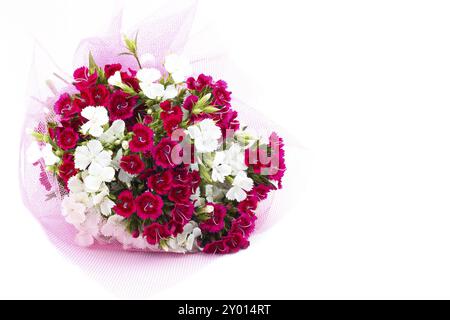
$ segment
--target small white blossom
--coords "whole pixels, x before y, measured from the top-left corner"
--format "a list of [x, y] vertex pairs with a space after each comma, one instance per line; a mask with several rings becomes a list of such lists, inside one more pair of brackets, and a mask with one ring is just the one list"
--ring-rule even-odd
[[166, 56], [164, 65], [165, 69], [170, 73], [175, 83], [180, 83], [185, 81], [187, 77], [189, 77], [192, 73], [192, 67], [187, 59], [181, 56], [174, 54]]
[[161, 78], [161, 74], [159, 70], [154, 68], [142, 68], [137, 72], [136, 77], [140, 82], [147, 83], [152, 83], [160, 79]]
[[89, 175], [84, 179], [84, 183], [87, 191], [90, 192], [98, 192], [103, 182], [110, 182], [114, 179], [115, 171], [113, 167], [107, 166], [106, 167], [102, 166], [97, 163], [92, 163], [89, 167], [88, 171]]
[[78, 225], [84, 222], [86, 218], [86, 214], [87, 208], [86, 202], [88, 201], [87, 195], [82, 193], [75, 194], [71, 194], [65, 197], [64, 198], [61, 204], [61, 209], [62, 214], [67, 222], [74, 225]]
[[205, 119], [195, 125], [188, 127], [187, 130], [190, 136], [194, 140], [194, 144], [197, 152], [202, 153], [215, 151], [219, 145], [219, 140], [222, 136], [221, 130], [215, 123], [212, 119]]
[[81, 115], [85, 118], [89, 120], [81, 126], [81, 132], [84, 134], [89, 134], [95, 137], [101, 136], [103, 132], [103, 125], [107, 124], [109, 120], [107, 111], [105, 107], [101, 106], [88, 106], [82, 110]]
[[78, 146], [75, 151], [74, 156], [75, 167], [78, 169], [84, 170], [92, 163], [96, 163], [103, 167], [109, 166], [110, 162], [111, 164], [112, 151], [108, 150], [104, 150], [102, 145], [100, 141], [96, 140], [89, 140], [86, 145], [82, 146]]
[[239, 202], [240, 202], [246, 199], [247, 195], [246, 191], [250, 191], [253, 187], [253, 181], [252, 179], [247, 177], [246, 173], [244, 171], [240, 171], [234, 178], [232, 185], [233, 185], [228, 191], [225, 196], [230, 200], [235, 200]]
[[226, 163], [226, 155], [224, 151], [219, 151], [215, 153], [214, 159], [212, 167], [212, 172], [211, 177], [213, 181], [218, 181], [222, 183], [224, 182], [226, 176], [230, 175], [232, 171], [232, 170], [231, 166]]
[[232, 172], [230, 174], [235, 175], [239, 172], [247, 169], [247, 167], [245, 163], [245, 156], [244, 149], [243, 149], [236, 143], [232, 143], [230, 147], [225, 152], [225, 163], [227, 163], [230, 167]]
[[108, 84], [112, 86], [122, 87], [121, 86], [123, 85], [120, 71], [116, 71], [113, 75], [108, 78]]
[[174, 85], [170, 85], [165, 88], [162, 84], [158, 83], [145, 83], [141, 82], [140, 85], [142, 91], [148, 98], [153, 99], [161, 98], [164, 100], [171, 99], [177, 96], [178, 95], [178, 91]]
[[182, 233], [174, 237], [169, 238], [168, 243], [169, 248], [176, 252], [186, 252], [186, 251], [190, 252], [198, 248], [196, 245], [195, 240], [202, 235], [200, 228], [198, 228], [197, 223], [191, 221], [184, 226]]
[[99, 138], [99, 140], [103, 143], [112, 143], [116, 140], [120, 140], [124, 138], [125, 123], [123, 120], [119, 119], [114, 121], [109, 129], [104, 132]]
[[76, 227], [79, 231], [75, 238], [75, 242], [80, 246], [84, 246], [85, 247], [89, 246], [93, 244], [95, 239], [99, 234], [99, 225], [102, 219], [96, 212], [91, 211], [86, 214], [86, 220], [80, 225]]
[[56, 156], [53, 152], [52, 147], [50, 144], [46, 144], [42, 150], [42, 156], [44, 160], [45, 164], [45, 165], [50, 166], [55, 164], [59, 162], [60, 160], [60, 158]]

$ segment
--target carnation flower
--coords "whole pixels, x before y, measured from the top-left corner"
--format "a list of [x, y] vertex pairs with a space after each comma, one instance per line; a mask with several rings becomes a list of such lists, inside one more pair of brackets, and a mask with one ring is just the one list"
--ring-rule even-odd
[[256, 197], [252, 195], [248, 195], [246, 199], [240, 202], [237, 207], [239, 212], [242, 214], [253, 214], [253, 212], [257, 207], [258, 201]]
[[246, 249], [249, 245], [249, 241], [245, 238], [243, 237], [241, 233], [233, 233], [231, 234], [226, 236], [223, 240], [230, 253], [234, 253], [240, 250], [241, 249]]
[[75, 150], [74, 157], [75, 163], [75, 167], [82, 170], [86, 169], [91, 163], [96, 163], [103, 167], [109, 166], [111, 162], [112, 152], [109, 150], [104, 150], [102, 145], [100, 141], [96, 140], [89, 140], [86, 145], [78, 146]]
[[203, 251], [204, 253], [213, 254], [225, 254], [229, 252], [229, 249], [225, 242], [226, 241], [220, 240], [216, 241], [214, 241], [209, 243], [204, 246]]
[[161, 239], [162, 239], [166, 238], [170, 236], [169, 230], [168, 230], [166, 225], [162, 225], [158, 223], [155, 222], [145, 228], [143, 234], [149, 244], [154, 245], [159, 243]]
[[140, 155], [134, 154], [129, 154], [131, 155], [124, 156], [121, 158], [120, 163], [120, 167], [128, 173], [131, 174], [138, 174], [144, 170], [145, 169], [145, 165], [139, 156]]
[[202, 236], [201, 230], [197, 226], [196, 222], [192, 222], [185, 224], [181, 231], [175, 237], [171, 237], [168, 242], [169, 247], [176, 252], [183, 252], [183, 253], [187, 251], [191, 252], [193, 250], [199, 248], [196, 244], [196, 239]]
[[66, 183], [67, 183], [69, 179], [73, 176], [77, 174], [78, 170], [75, 168], [75, 164], [73, 158], [73, 156], [67, 157], [63, 157], [63, 161], [61, 165], [58, 168], [58, 174], [61, 179]]
[[46, 143], [41, 152], [45, 165], [48, 166], [54, 165], [60, 161], [60, 158], [56, 156], [53, 152], [53, 149], [51, 145]]
[[75, 82], [74, 84], [77, 89], [81, 91], [87, 88], [91, 87], [96, 84], [98, 78], [97, 71], [92, 74], [89, 73], [89, 69], [86, 67], [80, 67], [74, 71], [73, 76]]
[[112, 86], [121, 87], [123, 83], [122, 81], [121, 72], [118, 70], [116, 70], [113, 74], [108, 77], [108, 84]]
[[187, 97], [183, 103], [183, 105], [182, 105], [185, 110], [192, 111], [193, 106], [197, 103], [199, 99], [198, 97], [194, 95], [191, 95]]
[[153, 132], [148, 126], [138, 123], [133, 126], [133, 134], [134, 134], [132, 139], [129, 143], [129, 147], [132, 152], [145, 152], [150, 151], [153, 146]]
[[172, 77], [175, 83], [179, 83], [183, 82], [186, 78], [192, 74], [192, 68], [188, 60], [183, 57], [174, 54], [166, 56], [164, 66], [166, 70]]
[[175, 140], [174, 142], [169, 138], [163, 138], [152, 150], [153, 157], [156, 164], [157, 165], [163, 168], [172, 168], [178, 165], [178, 160], [182, 161], [182, 149]]
[[232, 169], [230, 165], [225, 161], [226, 159], [226, 153], [222, 151], [219, 151], [215, 153], [214, 160], [212, 166], [212, 172], [211, 177], [213, 181], [218, 181], [222, 183], [224, 182], [226, 176], [230, 175], [232, 173]]
[[108, 108], [111, 120], [115, 120], [120, 119], [125, 120], [131, 118], [133, 115], [133, 109], [137, 102], [137, 98], [129, 96], [128, 94], [122, 91], [118, 90], [111, 95], [109, 104], [109, 108]]
[[183, 225], [183, 226], [191, 220], [194, 210], [194, 205], [191, 203], [179, 203], [175, 202], [175, 205], [171, 212], [171, 214], [172, 220], [178, 224]]
[[240, 172], [235, 176], [231, 187], [226, 194], [226, 197], [231, 200], [235, 200], [239, 202], [243, 201], [247, 196], [246, 192], [244, 191], [249, 191], [252, 189], [253, 185], [253, 181], [252, 179], [247, 177], [246, 173], [242, 171], [243, 172]]
[[112, 124], [110, 128], [103, 133], [99, 138], [100, 141], [104, 143], [112, 143], [116, 141], [116, 140], [120, 140], [124, 138], [125, 122], [122, 120], [115, 120]]
[[226, 207], [220, 204], [208, 204], [213, 207], [213, 211], [210, 214], [210, 218], [202, 223], [201, 222], [199, 226], [202, 231], [211, 232], [213, 233], [221, 231], [224, 227], [224, 219], [226, 215], [227, 211]]
[[253, 231], [254, 231], [256, 216], [252, 215], [252, 216], [244, 214], [245, 215], [242, 215], [238, 218], [234, 220], [233, 221], [231, 225], [230, 232], [231, 234], [240, 233], [244, 238], [248, 238]]
[[117, 199], [116, 204], [113, 208], [114, 212], [115, 212], [119, 215], [126, 218], [130, 217], [136, 210], [136, 208], [132, 192], [129, 190], [124, 190], [118, 195]]
[[213, 93], [214, 101], [213, 99], [213, 104], [215, 105], [224, 106], [228, 106], [231, 99], [231, 92], [227, 91], [227, 85], [225, 81], [221, 80], [219, 80], [214, 84]]
[[148, 187], [153, 190], [157, 193], [161, 195], [167, 194], [172, 187], [172, 183], [173, 179], [172, 177], [172, 173], [170, 170], [166, 170], [152, 175], [148, 178], [147, 183]]
[[62, 214], [67, 222], [74, 225], [78, 225], [84, 222], [86, 218], [86, 212], [87, 208], [86, 203], [88, 200], [87, 195], [82, 193], [75, 193], [77, 194], [72, 194], [68, 196], [64, 197], [61, 204]]
[[99, 137], [103, 132], [102, 126], [108, 123], [109, 120], [106, 108], [100, 106], [96, 107], [92, 106], [88, 106], [82, 110], [81, 114], [84, 118], [88, 120], [86, 123], [81, 126], [81, 132], [84, 134], [88, 134], [88, 133], [94, 137]]
[[211, 86], [213, 81], [213, 80], [211, 76], [207, 76], [203, 74], [200, 74], [196, 79], [192, 77], [189, 77], [186, 81], [186, 82], [188, 89], [199, 91], [202, 91], [204, 87]]
[[80, 112], [80, 109], [76, 103], [72, 103], [72, 100], [69, 94], [65, 93], [63, 93], [55, 103], [54, 106], [54, 110], [56, 114], [61, 115], [62, 119], [66, 119], [79, 112]]
[[219, 145], [219, 140], [222, 136], [220, 128], [216, 125], [214, 121], [210, 119], [205, 119], [195, 125], [188, 127], [188, 132], [191, 137], [194, 141], [194, 144], [197, 152], [202, 153], [215, 151]]
[[156, 220], [162, 213], [163, 201], [159, 196], [154, 194], [150, 192], [144, 192], [136, 198], [135, 202], [137, 207], [137, 214], [140, 218], [145, 220], [150, 219]]
[[168, 198], [175, 203], [187, 203], [191, 195], [192, 194], [190, 185], [186, 185], [184, 186], [180, 186], [174, 187], [169, 191]]
[[140, 82], [148, 83], [152, 83], [160, 79], [161, 78], [161, 74], [159, 70], [154, 68], [142, 68], [137, 72], [136, 77]]
[[65, 128], [59, 132], [57, 142], [58, 140], [58, 145], [60, 148], [64, 150], [68, 150], [74, 148], [77, 144], [79, 137], [78, 133], [73, 129], [69, 127], [70, 128]]
[[96, 106], [108, 106], [110, 93], [109, 92], [105, 85], [101, 85], [100, 84], [86, 89], [81, 92], [81, 96], [84, 100], [87, 105]]
[[97, 192], [100, 188], [103, 182], [110, 182], [114, 180], [115, 172], [114, 168], [107, 166], [103, 166], [97, 163], [92, 163], [89, 167], [88, 172], [88, 176], [84, 177], [84, 181], [87, 191], [92, 192]]

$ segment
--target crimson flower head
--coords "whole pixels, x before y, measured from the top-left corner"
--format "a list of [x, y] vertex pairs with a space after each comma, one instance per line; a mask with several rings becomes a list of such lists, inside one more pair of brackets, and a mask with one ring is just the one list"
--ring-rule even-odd
[[120, 163], [120, 167], [128, 173], [131, 174], [138, 174], [144, 170], [145, 169], [145, 165], [139, 156], [140, 155], [134, 154], [129, 154], [131, 155], [124, 156], [121, 158]]
[[137, 101], [137, 97], [131, 97], [126, 93], [120, 90], [116, 90], [112, 95], [111, 94], [108, 108], [110, 119], [113, 121], [119, 119], [125, 120], [133, 117], [133, 109]]
[[176, 203], [172, 211], [171, 212], [172, 217], [172, 221], [179, 225], [183, 226], [191, 220], [194, 210], [194, 205], [191, 203]]
[[171, 170], [166, 170], [153, 175], [152, 175], [148, 178], [147, 183], [148, 187], [153, 190], [157, 193], [161, 195], [163, 195], [167, 194], [172, 187], [172, 183], [173, 179]]
[[78, 173], [78, 171], [75, 167], [73, 156], [68, 154], [64, 154], [62, 163], [58, 168], [58, 173], [59, 177], [63, 180], [66, 185], [68, 181], [72, 176], [73, 176]]
[[81, 96], [86, 104], [88, 105], [95, 106], [103, 106], [108, 107], [110, 93], [108, 89], [107, 89], [105, 85], [99, 84], [100, 85], [93, 86], [88, 88], [81, 91]]
[[115, 74], [115, 72], [120, 71], [122, 68], [121, 64], [117, 64], [119, 63], [115, 64], [108, 64], [104, 66], [105, 79], [106, 77], [107, 79]]
[[199, 226], [202, 231], [212, 232], [213, 233], [221, 231], [224, 227], [224, 219], [226, 215], [227, 211], [226, 207], [222, 205], [218, 204], [208, 204], [210, 205], [214, 208], [209, 219], [201, 223], [200, 224]]
[[151, 224], [144, 229], [143, 236], [146, 238], [148, 243], [152, 245], [159, 244], [160, 240], [166, 238], [170, 236], [170, 233], [166, 225], [162, 225], [156, 222]]
[[230, 250], [226, 244], [224, 240], [218, 240], [207, 244], [204, 246], [203, 251], [204, 253], [213, 254], [225, 254], [229, 252]]
[[77, 144], [79, 137], [78, 133], [72, 128], [71, 127], [67, 127], [63, 129], [57, 134], [57, 142], [59, 147], [64, 150], [68, 150], [74, 148]]
[[61, 116], [62, 119], [66, 119], [79, 112], [80, 112], [80, 109], [77, 104], [73, 103], [72, 102], [70, 95], [66, 93], [63, 93], [55, 103], [54, 106], [55, 113]]
[[153, 146], [153, 132], [150, 128], [142, 124], [138, 123], [133, 126], [133, 131], [134, 135], [132, 139], [129, 143], [129, 147], [132, 152], [145, 152], [150, 151]]
[[194, 95], [191, 95], [187, 97], [183, 103], [182, 107], [186, 110], [191, 111], [194, 105], [198, 102], [199, 98], [198, 97]]
[[175, 203], [186, 203], [190, 200], [189, 199], [192, 194], [192, 190], [190, 185], [186, 185], [182, 186], [178, 186], [174, 187], [169, 191], [168, 198]]
[[159, 196], [147, 191], [142, 194], [136, 198], [137, 214], [140, 218], [145, 220], [150, 219], [156, 220], [162, 213], [163, 201]]
[[112, 208], [117, 214], [126, 218], [130, 217], [136, 210], [136, 207], [132, 192], [129, 190], [123, 190], [118, 196], [117, 200], [116, 205]]
[[[181, 160], [182, 154], [182, 149], [180, 146], [179, 150], [174, 150], [174, 148], [179, 147], [177, 142], [173, 141], [169, 138], [163, 138], [152, 150], [154, 160], [157, 165], [163, 168], [172, 168], [178, 165], [177, 160]], [[180, 158], [178, 159], [173, 159], [173, 153]]]
[[86, 67], [80, 67], [74, 71], [73, 76], [75, 82], [74, 84], [77, 89], [81, 91], [87, 88], [91, 87], [96, 84], [98, 77], [97, 72], [93, 73], [94, 74], [89, 74], [89, 69]]

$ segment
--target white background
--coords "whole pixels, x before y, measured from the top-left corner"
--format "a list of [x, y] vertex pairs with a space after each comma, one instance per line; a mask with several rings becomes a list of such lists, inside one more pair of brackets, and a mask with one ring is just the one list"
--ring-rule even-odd
[[[211, 264], [189, 278], [148, 298], [425, 298], [450, 298], [450, 18], [450, 4], [446, 1], [201, 1], [197, 23], [201, 25], [209, 20], [216, 22], [232, 59], [251, 81], [257, 94], [250, 103], [297, 138], [303, 147], [297, 159], [290, 158], [291, 175], [286, 178], [290, 188], [289, 209], [281, 221], [257, 238], [249, 249]], [[5, 2], [0, 14], [1, 46], [1, 164], [0, 298], [113, 298], [117, 297], [61, 256], [48, 240], [39, 225], [23, 207], [18, 190], [17, 173], [19, 136], [23, 116], [27, 77], [31, 62], [33, 43], [36, 39], [69, 71], [72, 55], [80, 39], [101, 32], [121, 3], [110, 1], [16, 1]], [[158, 1], [125, 1], [125, 21], [131, 26], [158, 6]]]

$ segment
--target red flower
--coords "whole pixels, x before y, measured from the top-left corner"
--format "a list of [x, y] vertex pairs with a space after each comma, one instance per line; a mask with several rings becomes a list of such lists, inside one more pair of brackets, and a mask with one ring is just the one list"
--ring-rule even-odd
[[140, 90], [140, 87], [138, 79], [136, 78], [135, 77], [136, 72], [130, 69], [128, 70], [133, 74], [131, 75], [126, 72], [121, 72], [121, 74], [122, 82], [127, 85], [131, 87], [137, 92]]
[[234, 234], [235, 233], [239, 233], [243, 236], [242, 237], [246, 238], [254, 231], [255, 225], [256, 216], [252, 216], [244, 214], [245, 215], [242, 215], [238, 218], [233, 221], [231, 226], [230, 233]]
[[153, 146], [153, 132], [150, 128], [142, 124], [138, 123], [133, 126], [133, 131], [134, 135], [132, 139], [129, 144], [129, 147], [132, 152], [145, 152], [150, 151]]
[[190, 185], [186, 185], [184, 186], [180, 186], [174, 187], [169, 191], [168, 198], [175, 203], [185, 203], [189, 201], [189, 199], [192, 194]]
[[147, 191], [142, 194], [136, 198], [137, 214], [140, 218], [145, 220], [150, 219], [156, 220], [162, 213], [163, 201], [159, 196]]
[[200, 74], [197, 79], [191, 77], [186, 80], [186, 82], [188, 89], [193, 90], [201, 91], [204, 87], [209, 86], [211, 86], [213, 80], [212, 77], [204, 75], [205, 74]]
[[73, 115], [81, 111], [79, 107], [78, 109], [78, 105], [73, 103], [72, 102], [70, 95], [66, 93], [63, 93], [55, 103], [54, 106], [55, 113], [59, 115], [64, 119], [69, 118]]
[[222, 205], [218, 204], [208, 204], [213, 206], [215, 210], [211, 213], [211, 217], [207, 220], [201, 223], [200, 224], [199, 226], [202, 231], [211, 232], [213, 233], [221, 231], [224, 227], [224, 219], [226, 215], [227, 211], [226, 207]]
[[223, 240], [225, 244], [229, 249], [229, 253], [234, 253], [240, 250], [241, 249], [246, 249], [249, 245], [249, 241], [240, 234], [242, 233], [232, 233], [223, 238]]
[[164, 100], [166, 101], [162, 101], [160, 104], [160, 108], [165, 111], [167, 111], [171, 108], [171, 104], [170, 100]]
[[147, 125], [151, 124], [153, 121], [153, 117], [150, 115], [145, 115], [143, 121], [144, 124]]
[[172, 220], [176, 223], [183, 226], [191, 220], [194, 210], [194, 205], [191, 203], [182, 204], [177, 202], [171, 212]]
[[59, 167], [58, 170], [59, 177], [64, 181], [65, 185], [69, 179], [76, 174], [77, 174], [78, 170], [75, 167], [73, 156], [74, 155], [68, 154], [64, 154], [62, 163]]
[[172, 135], [173, 131], [177, 128], [181, 121], [178, 117], [174, 115], [170, 115], [163, 120], [163, 127], [165, 131], [166, 131], [168, 136]]
[[254, 211], [257, 207], [258, 202], [256, 197], [251, 195], [248, 195], [246, 199], [240, 202], [237, 207], [239, 212], [242, 214], [243, 213], [250, 214], [254, 214], [253, 209]]
[[128, 173], [131, 174], [138, 174], [144, 170], [145, 169], [145, 165], [139, 156], [140, 155], [133, 154], [129, 154], [131, 155], [124, 156], [121, 158], [120, 163], [120, 167]]
[[137, 97], [131, 97], [127, 94], [121, 90], [117, 90], [111, 95], [108, 110], [109, 110], [109, 114], [111, 121], [115, 120], [120, 119], [124, 120], [133, 117], [133, 109], [137, 101]]
[[[174, 142], [169, 138], [163, 138], [152, 150], [154, 160], [157, 165], [163, 168], [172, 168], [178, 165], [178, 162], [182, 160], [182, 149], [175, 140]], [[173, 159], [173, 155], [179, 157], [179, 159]]]
[[132, 192], [129, 190], [124, 190], [118, 195], [118, 199], [115, 206], [113, 208], [116, 214], [117, 214], [126, 218], [130, 217], [136, 210], [136, 207]]
[[96, 72], [91, 75], [89, 73], [89, 69], [85, 67], [80, 67], [74, 71], [73, 76], [75, 82], [74, 84], [77, 89], [81, 91], [92, 86], [96, 84], [98, 77], [97, 72]]
[[166, 225], [162, 225], [158, 223], [155, 222], [148, 226], [144, 229], [143, 236], [146, 237], [147, 242], [152, 245], [158, 244], [161, 239], [166, 238], [170, 236], [170, 233]]
[[268, 194], [273, 188], [273, 187], [262, 184], [259, 184], [255, 186], [252, 191], [252, 195], [256, 197], [259, 201], [267, 198]]
[[168, 109], [168, 110], [163, 111], [160, 116], [163, 121], [166, 119], [170, 118], [177, 119], [180, 123], [183, 117], [183, 113], [180, 107], [178, 106], [173, 106], [173, 107]]
[[186, 167], [179, 167], [175, 169], [173, 169], [173, 185], [176, 186], [183, 186], [190, 185], [192, 181], [193, 176], [191, 175]]
[[107, 79], [113, 75], [116, 73], [114, 72], [120, 71], [122, 68], [121, 64], [108, 64], [104, 66], [104, 70], [105, 76]]
[[[63, 119], [61, 120], [61, 124], [62, 126], [67, 128], [69, 127], [75, 130], [76, 131], [80, 130], [79, 129], [86, 120], [86, 119], [76, 116], [78, 117], [75, 117], [67, 119]], [[53, 140], [53, 137], [52, 138]]]
[[155, 191], [157, 193], [163, 195], [168, 193], [172, 186], [172, 174], [170, 170], [166, 170], [159, 173], [150, 176], [147, 182], [148, 187]]
[[67, 127], [59, 131], [57, 135], [57, 139], [58, 145], [61, 149], [66, 150], [74, 148], [77, 144], [79, 137], [78, 133], [72, 128], [71, 127]]
[[81, 96], [84, 100], [85, 104], [93, 106], [103, 106], [107, 107], [108, 106], [110, 93], [106, 86], [99, 84], [100, 85], [90, 87], [86, 89], [81, 92]]
[[170, 102], [168, 101], [164, 101], [164, 102], [160, 104], [161, 108], [165, 111], [161, 112], [160, 116], [163, 122], [163, 126], [165, 130], [166, 130], [168, 135], [171, 135], [174, 130], [179, 124], [182, 120], [183, 116], [183, 112], [179, 106], [176, 106], [170, 107]]
[[182, 106], [185, 109], [189, 111], [191, 111], [194, 105], [198, 102], [199, 98], [198, 97], [194, 95], [190, 95], [190, 96], [186, 98]]
[[221, 80], [218, 80], [214, 85], [213, 91], [212, 93], [214, 98], [213, 103], [214, 105], [225, 106], [229, 105], [229, 103], [231, 99], [231, 92], [227, 91], [227, 85], [225, 81]]
[[213, 254], [225, 254], [229, 252], [229, 249], [226, 244], [225, 241], [221, 240], [219, 240], [207, 244], [204, 246], [203, 251], [204, 253]]

